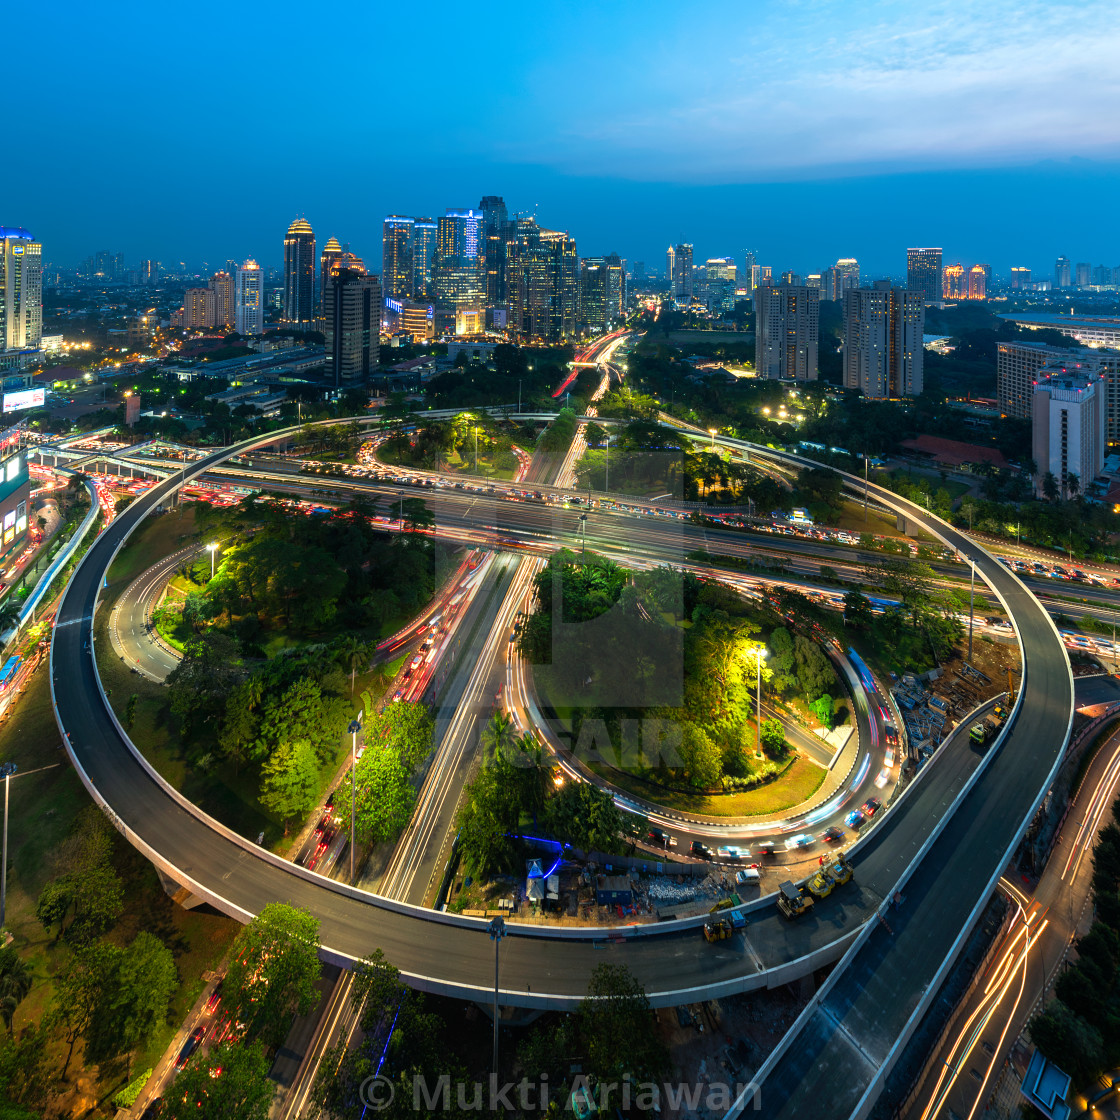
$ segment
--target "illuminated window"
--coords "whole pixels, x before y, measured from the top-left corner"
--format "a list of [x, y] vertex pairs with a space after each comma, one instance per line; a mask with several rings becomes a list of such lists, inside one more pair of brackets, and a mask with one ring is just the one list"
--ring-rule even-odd
[[10, 482], [15, 479], [20, 472], [20, 456], [16, 455], [8, 462], [6, 472], [6, 480]]
[[16, 520], [15, 530], [17, 534], [25, 532], [28, 525], [26, 517], [21, 517]]

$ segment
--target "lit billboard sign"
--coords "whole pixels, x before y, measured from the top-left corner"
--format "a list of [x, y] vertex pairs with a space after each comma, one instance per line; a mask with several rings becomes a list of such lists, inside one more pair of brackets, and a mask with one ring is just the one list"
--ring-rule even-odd
[[41, 387], [32, 389], [3, 393], [2, 411], [5, 414], [31, 408], [45, 406], [45, 388]]

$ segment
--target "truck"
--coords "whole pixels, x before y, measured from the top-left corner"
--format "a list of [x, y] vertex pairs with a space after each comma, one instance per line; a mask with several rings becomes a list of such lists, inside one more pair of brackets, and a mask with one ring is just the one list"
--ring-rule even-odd
[[742, 905], [742, 901], [739, 895], [734, 892], [716, 902], [711, 908], [710, 913], [715, 915], [724, 910], [728, 910]]
[[814, 899], [810, 896], [806, 895], [789, 880], [780, 884], [777, 904], [780, 911], [787, 919], [792, 920], [808, 912], [814, 904]]
[[730, 921], [723, 919], [706, 922], [703, 928], [704, 937], [710, 943], [720, 941], [729, 938], [732, 934], [732, 927]]
[[849, 882], [854, 872], [850, 863], [841, 855], [838, 859], [822, 865], [816, 874], [812, 876], [807, 885], [809, 893], [816, 898], [822, 899], [828, 896], [835, 888]]
[[972, 725], [969, 731], [970, 744], [976, 749], [982, 749], [998, 733], [998, 726], [990, 719], [985, 719]]

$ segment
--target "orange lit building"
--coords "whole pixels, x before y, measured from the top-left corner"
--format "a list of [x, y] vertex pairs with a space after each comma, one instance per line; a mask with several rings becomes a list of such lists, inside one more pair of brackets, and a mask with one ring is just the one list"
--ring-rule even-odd
[[943, 271], [943, 298], [955, 300], [968, 298], [967, 281], [964, 267], [959, 262], [945, 267]]

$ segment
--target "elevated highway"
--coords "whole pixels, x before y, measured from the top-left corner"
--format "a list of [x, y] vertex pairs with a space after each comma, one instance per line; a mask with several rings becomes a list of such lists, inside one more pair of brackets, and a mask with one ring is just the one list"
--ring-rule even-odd
[[[502, 951], [502, 1002], [521, 1006], [572, 1007], [583, 997], [590, 972], [603, 960], [627, 964], [645, 986], [654, 1005], [669, 1005], [787, 982], [839, 957], [866, 934], [867, 923], [887, 907], [897, 886], [932, 842], [930, 833], [966, 795], [974, 798], [977, 819], [985, 821], [983, 859], [956, 852], [954, 897], [979, 898], [990, 884], [989, 866], [999, 860], [1041, 793], [1053, 760], [1061, 751], [1072, 710], [1072, 692], [1062, 644], [1032, 596], [1004, 567], [917, 507], [883, 494], [916, 524], [977, 555], [978, 570], [1011, 609], [1029, 669], [1019, 703], [1031, 720], [1016, 719], [1002, 746], [984, 761], [965, 749], [951, 754], [913, 783], [879, 827], [855, 849], [857, 882], [818, 906], [811, 918], [792, 924], [782, 921], [768, 898], [753, 904], [749, 933], [714, 947], [702, 941], [695, 920], [619, 929], [549, 930], [512, 924]], [[490, 990], [493, 956], [485, 922], [421, 909], [346, 887], [279, 859], [205, 816], [159, 778], [131, 743], [104, 698], [92, 653], [93, 623], [102, 577], [116, 553], [147, 514], [176, 489], [231, 457], [294, 435], [293, 430], [270, 433], [188, 465], [132, 503], [93, 544], [72, 580], [59, 612], [51, 653], [52, 698], [68, 751], [85, 784], [123, 834], [163, 872], [222, 911], [244, 921], [271, 900], [303, 905], [321, 919], [324, 957], [344, 965], [380, 947], [411, 983], [421, 988], [470, 998]], [[958, 905], [946, 908], [931, 924], [951, 944], [969, 913]], [[904, 1005], [914, 992], [904, 972], [892, 999]]]

